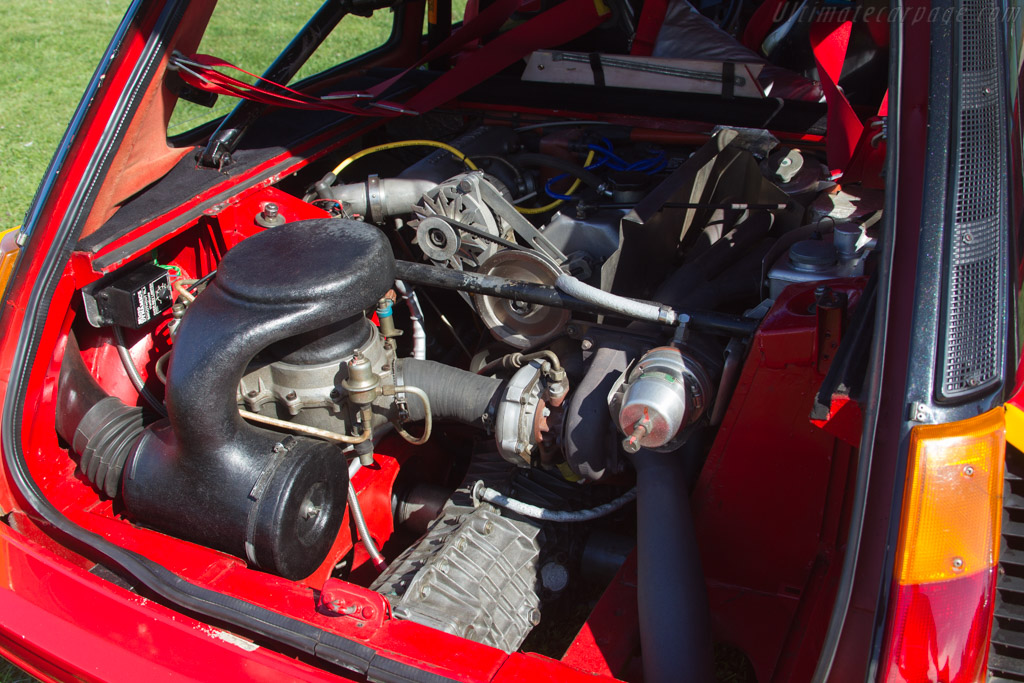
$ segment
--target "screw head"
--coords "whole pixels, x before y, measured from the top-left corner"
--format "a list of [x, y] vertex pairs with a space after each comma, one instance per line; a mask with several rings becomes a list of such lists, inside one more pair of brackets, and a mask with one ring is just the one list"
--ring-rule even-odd
[[593, 346], [593, 342], [590, 338], [586, 338], [581, 341], [581, 347], [583, 351], [590, 350]]
[[272, 202], [269, 202], [264, 205], [263, 211], [265, 218], [276, 218], [279, 212], [279, 208], [277, 204]]
[[952, 561], [952, 566], [954, 571], [959, 572], [963, 570], [964, 566], [964, 560], [960, 557], [954, 557]]
[[966, 465], [963, 469], [963, 471], [964, 475], [969, 477], [973, 476], [974, 472], [974, 468], [970, 465]]

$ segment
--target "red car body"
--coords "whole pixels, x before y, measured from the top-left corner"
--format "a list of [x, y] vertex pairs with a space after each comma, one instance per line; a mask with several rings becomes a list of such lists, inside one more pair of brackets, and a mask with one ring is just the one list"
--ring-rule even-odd
[[[937, 398], [935, 360], [949, 345], [942, 293], [952, 270], [946, 259], [952, 218], [942, 212], [962, 189], [950, 182], [952, 163], [935, 155], [943, 130], [950, 150], [958, 101], [949, 79], [955, 22], [913, 19], [939, 6], [913, 2], [890, 8], [884, 20], [889, 70], [887, 140], [861, 158], [860, 185], [885, 188], [876, 280], [869, 273], [828, 281], [842, 305], [823, 302], [819, 281], [788, 285], [750, 333], [735, 385], [690, 494], [698, 557], [689, 563], [704, 579], [719, 673], [733, 665], [762, 681], [844, 680], [974, 680], [1011, 671], [1017, 649], [1013, 574], [996, 561], [1015, 561], [1013, 463], [1024, 440], [1016, 311], [1023, 261], [1019, 243], [1024, 182], [1018, 98], [1020, 30], [998, 22], [998, 95], [1006, 100], [998, 134], [971, 145], [995, 145], [1006, 164], [998, 197], [1004, 267], [992, 311], [999, 315], [994, 379], [962, 401]], [[206, 139], [172, 148], [165, 143], [173, 51], [194, 54], [212, 3], [167, 2], [134, 3], [105, 56], [27, 217], [0, 316], [0, 374], [5, 388], [0, 503], [0, 654], [40, 679], [123, 680], [151, 677], [186, 680], [409, 680], [507, 681], [644, 680], [643, 612], [642, 555], [632, 552], [568, 634], [562, 655], [524, 650], [509, 652], [394, 615], [388, 598], [368, 588], [374, 567], [347, 515], [326, 559], [308, 575], [292, 580], [252, 567], [252, 562], [134, 521], [117, 500], [98, 494], [58, 436], [59, 378], [70, 334], [77, 334], [87, 368], [107, 392], [130, 406], [143, 404], [121, 365], [111, 336], [85, 326], [80, 290], [146, 254], [198, 276], [212, 271], [225, 253], [265, 229], [251, 220], [273, 201], [288, 222], [329, 217], [322, 205], [304, 201], [290, 177], [308, 182], [383, 122], [371, 116], [350, 117], [226, 172], [197, 190], [167, 200], [95, 247], [82, 245], [134, 197], [145, 197], [172, 168], [186, 168]], [[977, 527], [990, 511], [988, 564], [932, 582], [902, 582], [908, 509], [919, 427], [959, 423], [998, 415], [982, 514], [965, 506], [962, 519]], [[581, 100], [577, 108], [526, 100], [516, 91], [499, 103], [492, 92], [458, 90], [437, 95], [448, 108], [500, 125], [602, 119], [642, 133], [652, 144], [692, 149], [708, 140], [716, 113], [745, 105], [715, 96], [704, 121]], [[419, 450], [391, 434], [374, 451], [376, 466], [351, 476], [378, 545], [393, 537], [392, 500], [398, 475], [449, 460], [452, 446], [438, 437]], [[825, 414], [808, 417], [859, 311], [870, 303], [862, 338], [847, 345], [865, 352], [860, 395], [831, 393]], [[352, 68], [407, 67], [428, 51], [432, 37], [421, 37], [423, 3], [409, 2], [396, 15], [396, 41]], [[829, 120], [825, 136], [789, 123], [772, 132], [824, 160], [841, 126], [835, 98], [813, 111]], [[154, 327], [131, 347], [149, 382], [170, 338]], [[650, 36], [657, 12], [642, 7], [635, 40]], [[1004, 518], [1001, 444], [1004, 403], [1008, 470]], [[691, 672], [687, 643], [679, 642], [679, 672]], [[534, 49], [559, 46], [538, 29]], [[351, 569], [342, 581], [334, 566], [347, 555]], [[527, 21], [556, 9], [525, 7]], [[394, 97], [414, 109], [407, 92]], [[648, 680], [666, 676], [648, 668]]]

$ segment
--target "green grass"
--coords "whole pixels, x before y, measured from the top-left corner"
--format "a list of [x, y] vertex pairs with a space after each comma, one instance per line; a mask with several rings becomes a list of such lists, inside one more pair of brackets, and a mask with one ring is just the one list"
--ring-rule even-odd
[[0, 683], [33, 683], [38, 680], [6, 660], [0, 658]]
[[127, 0], [21, 0], [4, 3], [3, 39], [0, 43], [0, 93], [0, 182], [0, 227], [9, 227], [20, 223], [60, 139], [105, 48], [128, 4]]
[[[220, 0], [199, 49], [199, 53], [212, 54], [253, 73], [261, 73], [287, 45], [290, 38], [295, 35], [321, 4], [320, 0], [293, 0], [273, 4], [273, 11], [267, 11], [267, 1], [259, 4], [242, 0]], [[385, 43], [390, 35], [394, 16], [390, 11], [377, 11], [371, 18], [346, 16], [291, 81], [296, 81], [353, 58]], [[169, 125], [169, 133], [173, 135], [187, 130], [201, 123], [228, 113], [238, 100], [221, 96], [212, 109], [181, 101], [176, 106]], [[239, 72], [229, 72], [232, 76], [252, 81]]]
[[[4, 40], [0, 42], [0, 93], [0, 203], [0, 228], [19, 224], [94, 71], [130, 0], [22, 0], [4, 3]], [[321, 4], [322, 0], [221, 0], [200, 50], [219, 56], [254, 73], [261, 73]], [[382, 44], [390, 34], [393, 14], [379, 10], [372, 18], [346, 17], [297, 76], [303, 78]], [[177, 106], [171, 122], [171, 133], [181, 132], [229, 111], [237, 100], [221, 97], [212, 111], [184, 101]]]

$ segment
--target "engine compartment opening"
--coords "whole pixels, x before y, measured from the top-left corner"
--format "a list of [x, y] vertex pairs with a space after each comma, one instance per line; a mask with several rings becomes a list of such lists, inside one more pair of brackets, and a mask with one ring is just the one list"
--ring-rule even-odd
[[[882, 179], [866, 170], [840, 178], [830, 168], [826, 135], [758, 124], [768, 78], [776, 89], [812, 87], [760, 58], [745, 63], [743, 87], [725, 95], [761, 103], [708, 124], [649, 111], [657, 96], [628, 114], [609, 108], [569, 117], [556, 103], [489, 105], [498, 77], [444, 110], [365, 124], [347, 118], [262, 148], [277, 123], [292, 116], [290, 135], [307, 114], [274, 109], [255, 122], [220, 173], [202, 167], [205, 144], [81, 240], [65, 275], [66, 314], [38, 411], [54, 417], [28, 464], [50, 500], [73, 521], [195, 583], [437, 671], [487, 681], [516, 652], [566, 678], [584, 674], [627, 680], [709, 679], [726, 658], [761, 681], [808, 664], [821, 644], [844, 542], [861, 420], [859, 404], [883, 196]], [[577, 86], [572, 51], [533, 50], [517, 86], [545, 95]], [[599, 56], [609, 87], [658, 89], [660, 82], [633, 84], [637, 61]], [[722, 98], [722, 68], [736, 55], [717, 61], [713, 97]], [[671, 21], [654, 54], [673, 54]]]

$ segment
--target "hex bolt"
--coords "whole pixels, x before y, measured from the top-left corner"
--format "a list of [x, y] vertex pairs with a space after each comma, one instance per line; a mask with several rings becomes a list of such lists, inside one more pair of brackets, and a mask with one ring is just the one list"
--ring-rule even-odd
[[588, 338], [584, 338], [581, 342], [581, 349], [585, 351], [590, 350], [593, 346], [593, 341]]
[[304, 506], [302, 512], [302, 517], [307, 520], [316, 518], [320, 514], [321, 510], [320, 506], [313, 504], [312, 501], [308, 501]]
[[255, 222], [262, 227], [269, 228], [277, 227], [285, 222], [284, 217], [280, 214], [279, 207], [275, 202], [268, 202], [263, 205], [262, 211], [256, 215]]
[[622, 443], [623, 449], [628, 453], [635, 453], [639, 451], [641, 447], [641, 440], [649, 431], [650, 420], [646, 419], [642, 419], [637, 421], [631, 433]]

